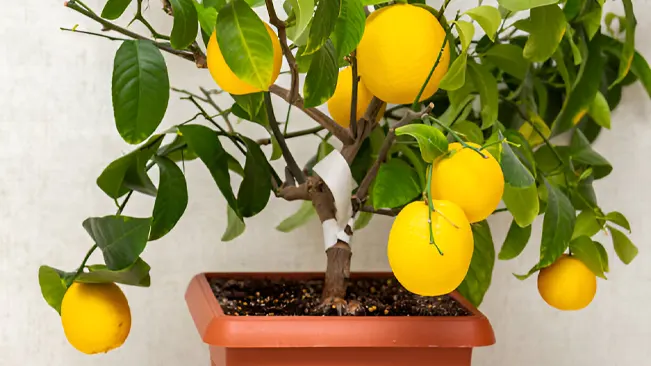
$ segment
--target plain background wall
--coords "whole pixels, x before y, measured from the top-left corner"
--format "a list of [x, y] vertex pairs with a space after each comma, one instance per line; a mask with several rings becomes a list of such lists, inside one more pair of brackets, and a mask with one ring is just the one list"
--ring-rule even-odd
[[[0, 17], [0, 366], [36, 365], [65, 366], [98, 365], [208, 365], [208, 352], [200, 341], [185, 307], [183, 294], [190, 277], [201, 271], [239, 271], [324, 270], [325, 262], [318, 224], [314, 222], [290, 234], [279, 233], [273, 228], [299, 205], [274, 200], [264, 213], [249, 221], [246, 233], [232, 243], [219, 242], [225, 226], [225, 204], [206, 169], [198, 163], [186, 164], [191, 199], [186, 214], [175, 230], [164, 239], [150, 244], [143, 256], [153, 267], [151, 289], [124, 288], [132, 308], [133, 324], [130, 337], [124, 347], [105, 355], [90, 357], [78, 353], [67, 344], [57, 314], [42, 300], [37, 281], [38, 265], [46, 264], [69, 270], [74, 269], [92, 243], [80, 224], [86, 217], [113, 214], [115, 206], [95, 185], [95, 178], [108, 163], [130, 149], [115, 130], [111, 106], [110, 87], [113, 56], [119, 44], [102, 39], [61, 32], [59, 26], [71, 27], [79, 23], [82, 29], [99, 30], [98, 25], [63, 7], [62, 0], [3, 1]], [[600, 238], [611, 254], [611, 273], [608, 281], [600, 280], [597, 295], [592, 305], [580, 312], [559, 312], [546, 305], [536, 292], [535, 277], [521, 283], [511, 275], [524, 272], [536, 261], [540, 230], [539, 221], [527, 251], [515, 261], [497, 263], [492, 286], [480, 308], [490, 317], [498, 339], [496, 346], [475, 351], [475, 365], [584, 366], [592, 365], [627, 366], [648, 364], [651, 357], [651, 315], [646, 306], [651, 299], [651, 259], [647, 248], [651, 233], [649, 206], [651, 199], [649, 161], [651, 145], [651, 102], [638, 83], [626, 90], [620, 107], [613, 116], [613, 130], [602, 134], [595, 146], [616, 167], [611, 175], [596, 185], [603, 210], [620, 210], [628, 216], [634, 229], [632, 239], [640, 248], [640, 256], [628, 267], [617, 261], [608, 237]], [[388, 270], [384, 249], [391, 219], [378, 218], [354, 240], [353, 270]], [[172, 85], [197, 91], [199, 86], [215, 87], [206, 70], [196, 70], [190, 62], [167, 56]], [[638, 20], [638, 49], [651, 59], [651, 45], [646, 37], [651, 31], [651, 1], [637, 0], [636, 5]], [[190, 105], [173, 95], [164, 124], [168, 126], [185, 120], [196, 113]], [[315, 138], [290, 142], [301, 164], [314, 153]], [[490, 219], [498, 251], [510, 221], [505, 213]], [[160, 29], [169, 29], [170, 19], [161, 13], [159, 0], [149, 0], [151, 21]], [[133, 199], [125, 214], [148, 216], [154, 201], [150, 198]], [[304, 115], [293, 113], [292, 130], [312, 126]], [[244, 121], [238, 128], [264, 135], [258, 127]], [[477, 1], [454, 0], [454, 7], [469, 8]], [[86, 0], [89, 5], [99, 11], [104, 0]], [[622, 12], [620, 1], [608, 1], [608, 8]], [[284, 114], [285, 106], [278, 102], [278, 114]]]

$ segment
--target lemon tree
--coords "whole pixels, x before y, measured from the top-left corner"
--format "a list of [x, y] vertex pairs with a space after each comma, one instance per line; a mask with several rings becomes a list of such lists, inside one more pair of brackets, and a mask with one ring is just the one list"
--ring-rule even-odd
[[[324, 303], [346, 313], [346, 286], [352, 252], [349, 241], [378, 215], [395, 216], [385, 250], [395, 275], [408, 290], [424, 295], [438, 295], [457, 290], [478, 306], [490, 286], [495, 261], [517, 258], [530, 242], [538, 243], [539, 260], [516, 276], [523, 279], [537, 273], [540, 296], [553, 307], [566, 310], [585, 308], [595, 297], [596, 282], [607, 278], [611, 251], [628, 265], [639, 253], [631, 238], [632, 228], [624, 213], [600, 205], [593, 183], [612, 174], [614, 168], [592, 145], [602, 130], [619, 126], [610, 113], [620, 104], [623, 88], [638, 82], [651, 97], [651, 67], [636, 50], [634, 1], [622, 0], [623, 14], [606, 14], [601, 0], [498, 0], [499, 6], [483, 5], [448, 12], [449, 0], [434, 9], [423, 0], [234, 0], [164, 0], [162, 11], [173, 17], [168, 28], [153, 27], [142, 11], [149, 5], [143, 0], [104, 0], [101, 9], [93, 9], [80, 0], [69, 0], [64, 5], [88, 21], [64, 30], [119, 43], [106, 93], [111, 96], [115, 130], [130, 148], [98, 172], [97, 185], [118, 207], [115, 213], [92, 216], [83, 222], [90, 248], [77, 267], [63, 270], [43, 264], [37, 275], [45, 301], [62, 316], [62, 325], [71, 344], [84, 353], [104, 352], [122, 345], [130, 328], [130, 310], [119, 286], [150, 286], [150, 268], [142, 256], [150, 242], [164, 240], [183, 218], [190, 197], [184, 167], [190, 164], [204, 165], [226, 205], [219, 213], [227, 218], [222, 241], [238, 240], [273, 198], [303, 202], [297, 212], [276, 225], [285, 233], [313, 220], [347, 223], [345, 234], [326, 239], [328, 258]], [[505, 240], [497, 254], [488, 221], [497, 214], [513, 217]], [[172, 94], [196, 111], [179, 121], [167, 119]], [[135, 195], [152, 197], [150, 214], [129, 214], [128, 201]], [[288, 140], [303, 138], [313, 154], [293, 154]], [[167, 69], [174, 57], [198, 68], [195, 72]], [[344, 186], [322, 174], [325, 163], [337, 169]], [[620, 29], [601, 28], [603, 19], [618, 16]], [[182, 90], [172, 83], [182, 77], [200, 83]], [[543, 224], [541, 238], [532, 238], [532, 227], [539, 216]], [[600, 232], [608, 232], [613, 244], [596, 242]], [[104, 263], [89, 263], [94, 252], [100, 252]], [[569, 133], [569, 143], [557, 143], [556, 136]], [[139, 34], [130, 26], [135, 22], [144, 26]], [[296, 121], [308, 117], [313, 127]]]

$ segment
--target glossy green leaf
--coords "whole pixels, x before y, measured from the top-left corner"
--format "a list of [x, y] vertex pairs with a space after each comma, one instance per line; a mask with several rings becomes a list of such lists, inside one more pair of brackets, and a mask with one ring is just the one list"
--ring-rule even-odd
[[455, 132], [459, 134], [464, 140], [475, 143], [479, 145], [483, 145], [484, 141], [483, 133], [477, 124], [473, 122], [467, 121], [461, 121], [455, 123], [452, 128]]
[[112, 20], [118, 19], [126, 10], [132, 1], [133, 0], [108, 0], [105, 5], [100, 16], [105, 19]]
[[[582, 55], [578, 45], [575, 43], [573, 34], [574, 34], [573, 30], [570, 24], [568, 22], [566, 25], [566, 31], [564, 35], [564, 37], [568, 40], [573, 56], [574, 61], [574, 65], [580, 65], [582, 62]], [[581, 39], [578, 40], [581, 41]]]
[[589, 12], [581, 17], [581, 20], [583, 24], [587, 34], [589, 40], [592, 40], [599, 30], [601, 29], [602, 14], [603, 8], [600, 6], [593, 9]]
[[504, 176], [505, 183], [506, 183], [515, 188], [519, 188], [528, 187], [536, 183], [533, 176], [516, 155], [509, 144], [506, 142], [502, 142], [502, 150], [500, 162]]
[[524, 57], [534, 62], [544, 62], [552, 56], [560, 43], [566, 30], [566, 21], [562, 9], [558, 6], [554, 4], [535, 8], [531, 10], [531, 29], [530, 36], [524, 48]]
[[228, 66], [238, 78], [262, 90], [267, 90], [272, 81], [274, 51], [270, 36], [263, 22], [244, 0], [233, 0], [219, 11], [217, 19], [216, 30], [218, 43], [224, 59]]
[[563, 106], [552, 126], [552, 130], [554, 134], [559, 134], [568, 130], [580, 121], [587, 112], [594, 100], [599, 89], [604, 66], [604, 59], [601, 54], [599, 43], [594, 40], [588, 44], [588, 55], [583, 61], [576, 81], [573, 85], [570, 95], [566, 98]]
[[440, 82], [439, 87], [444, 90], [456, 90], [460, 88], [465, 84], [465, 80], [467, 65], [467, 55], [465, 51], [456, 58], [450, 67], [448, 71]]
[[209, 170], [213, 178], [225, 199], [234, 210], [239, 213], [236, 199], [233, 192], [230, 184], [229, 163], [229, 154], [225, 151], [220, 142], [218, 134], [214, 131], [207, 127], [199, 125], [185, 125], [179, 127], [179, 131], [187, 141], [189, 147], [196, 152], [199, 157]]
[[105, 265], [92, 265], [87, 267], [88, 271], [82, 273], [76, 278], [75, 282], [88, 283], [117, 283], [134, 286], [145, 287], [149, 287], [151, 282], [150, 275], [150, 267], [145, 261], [139, 258], [131, 265], [124, 269], [116, 271], [111, 270]]
[[616, 253], [622, 262], [629, 265], [638, 254], [638, 249], [626, 235], [620, 231], [611, 226], [608, 226], [608, 230], [609, 230], [611, 234], [614, 247]]
[[[651, 68], [643, 56], [639, 53], [635, 51], [630, 70], [640, 81], [651, 98]], [[621, 58], [624, 45], [619, 41], [613, 38], [601, 34], [597, 34], [595, 39], [599, 44], [601, 49]]]
[[261, 91], [257, 93], [253, 93], [242, 95], [231, 95], [231, 96], [242, 110], [246, 112], [246, 117], [242, 117], [244, 118], [261, 124], [267, 124], [267, 117], [266, 113], [261, 113], [264, 102], [264, 95]]
[[124, 269], [130, 266], [138, 259], [145, 248], [149, 237], [152, 218], [137, 218], [121, 216], [90, 217], [83, 222], [83, 226], [102, 252], [108, 269], [113, 270], [119, 270]]
[[46, 302], [60, 314], [61, 312], [61, 304], [67, 289], [65, 280], [62, 278], [63, 272], [60, 271], [48, 266], [40, 266], [38, 275], [39, 283], [42, 295]]
[[156, 154], [160, 156], [166, 157], [175, 162], [182, 162], [194, 160], [198, 158], [195, 152], [190, 149], [189, 148], [183, 137], [177, 134], [172, 142], [168, 144], [161, 147]]
[[297, 228], [304, 225], [311, 219], [316, 216], [316, 212], [313, 206], [311, 201], [304, 201], [301, 205], [298, 211], [281, 222], [276, 228], [279, 231], [287, 233], [292, 231]]
[[594, 212], [590, 210], [584, 210], [577, 216], [572, 236], [572, 240], [573, 240], [581, 236], [591, 237], [598, 233], [602, 228], [597, 219]]
[[537, 176], [537, 172], [535, 158], [532, 148], [524, 137], [519, 132], [512, 130], [505, 130], [504, 132], [505, 136], [510, 143], [511, 147], [513, 151], [518, 157], [523, 164], [531, 173], [535, 177]]
[[188, 194], [186, 181], [183, 172], [174, 162], [167, 158], [163, 157], [156, 157], [154, 160], [159, 167], [160, 175], [160, 181], [152, 216], [152, 225], [149, 240], [156, 240], [162, 237], [172, 230], [184, 213], [188, 203]]
[[365, 27], [366, 17], [361, 0], [341, 0], [341, 8], [331, 39], [337, 55], [337, 60], [340, 60], [354, 51], [361, 40]]
[[607, 251], [601, 243], [594, 241], [593, 242], [600, 255], [601, 262], [603, 271], [607, 273], [609, 272], [609, 259]]
[[291, 4], [291, 8], [296, 20], [295, 24], [287, 28], [287, 35], [294, 43], [303, 46], [307, 40], [307, 34], [309, 34], [309, 26], [314, 14], [315, 4], [315, 0], [289, 0], [289, 4]]
[[612, 167], [608, 161], [595, 151], [593, 149], [590, 143], [580, 130], [577, 129], [572, 136], [570, 147], [570, 157], [575, 164], [578, 163], [585, 164], [591, 166], [593, 170], [595, 179], [599, 179], [605, 177], [612, 171]]
[[216, 25], [217, 17], [217, 9], [213, 7], [207, 6], [198, 2], [197, 0], [193, 0], [194, 7], [197, 13], [199, 23], [204, 33], [208, 35], [212, 35], [214, 31]]
[[470, 45], [473, 39], [475, 32], [475, 27], [471, 22], [460, 20], [453, 22], [461, 41], [462, 51], [466, 51]]
[[340, 13], [341, 5], [342, 0], [327, 0], [323, 1], [318, 1], [306, 46], [303, 54], [313, 54], [322, 48], [334, 30]]
[[252, 8], [259, 7], [265, 5], [265, 0], [245, 0], [250, 7]]
[[272, 179], [271, 170], [264, 153], [256, 142], [252, 140], [242, 136], [247, 146], [247, 150], [246, 163], [244, 169], [244, 178], [240, 186], [238, 193], [238, 207], [243, 217], [251, 217], [256, 215], [265, 208], [271, 195], [272, 188], [271, 179]]
[[112, 100], [115, 120], [118, 131], [124, 140], [131, 144], [137, 144], [147, 139], [156, 129], [160, 124], [168, 107], [170, 85], [165, 61], [159, 49], [150, 41], [136, 40], [138, 41], [125, 41], [120, 47], [115, 55], [112, 82]]
[[365, 212], [360, 212], [355, 220], [353, 230], [356, 231], [360, 230], [368, 226], [368, 225], [373, 217], [373, 213]]
[[565, 86], [566, 94], [570, 94], [572, 90], [572, 86], [574, 82], [573, 78], [570, 75], [569, 70], [566, 64], [564, 57], [561, 46], [555, 52], [552, 59], [556, 62], [556, 66], [563, 80]]
[[503, 7], [513, 12], [521, 11], [543, 6], [551, 4], [557, 4], [560, 0], [498, 0], [498, 3]]
[[587, 236], [580, 236], [570, 242], [570, 250], [573, 256], [582, 262], [597, 276], [605, 279], [604, 271], [602, 265], [601, 255], [595, 243]]
[[419, 177], [415, 169], [401, 159], [392, 159], [381, 165], [378, 174], [374, 181], [372, 192], [372, 201], [375, 208], [395, 208], [405, 205], [413, 200], [421, 194], [421, 185], [419, 181]]
[[496, 33], [500, 25], [501, 21], [501, 16], [499, 11], [496, 7], [485, 5], [481, 5], [481, 6], [468, 10], [464, 14], [468, 15], [478, 23], [482, 28], [491, 41], [495, 41]]
[[492, 126], [498, 118], [498, 91], [497, 82], [495, 78], [487, 68], [483, 64], [478, 64], [472, 60], [468, 60], [468, 71], [473, 84], [477, 89], [479, 93], [481, 102], [481, 110], [482, 124], [481, 128], [485, 129]]
[[176, 49], [185, 49], [191, 45], [196, 40], [199, 24], [198, 14], [192, 0], [170, 0], [174, 16], [173, 15], [174, 20], [170, 40], [172, 47]]
[[505, 183], [504, 191], [502, 199], [505, 203], [506, 207], [513, 216], [514, 220], [519, 226], [524, 227], [531, 225], [539, 213], [540, 207], [537, 188], [535, 183], [524, 187], [514, 187], [507, 183]]
[[482, 221], [472, 225], [472, 229], [474, 240], [474, 249], [470, 266], [468, 273], [463, 281], [457, 290], [475, 306], [479, 306], [483, 300], [485, 294], [491, 284], [493, 268], [495, 261], [495, 251], [492, 236], [489, 225], [486, 221]]
[[202, 5], [207, 8], [210, 7], [215, 9], [218, 11], [226, 5], [227, 1], [225, 0], [202, 0]]
[[157, 192], [156, 188], [146, 172], [146, 164], [156, 151], [162, 142], [161, 136], [154, 136], [146, 145], [114, 161], [108, 165], [97, 179], [97, 184], [110, 198], [117, 199], [128, 193], [130, 189], [148, 195], [155, 196]]
[[631, 231], [631, 227], [629, 222], [625, 216], [621, 213], [616, 211], [614, 211], [609, 213], [605, 216], [606, 220], [619, 226], [625, 229], [630, 233]]
[[524, 79], [530, 66], [530, 61], [524, 58], [522, 48], [513, 44], [495, 44], [482, 55], [490, 62], [498, 67], [505, 72], [521, 80]]
[[413, 137], [417, 140], [423, 160], [428, 163], [432, 163], [438, 157], [448, 152], [448, 143], [447, 139], [440, 130], [434, 127], [421, 124], [409, 124], [411, 125], [402, 126], [395, 130], [396, 136], [408, 135]]
[[564, 7], [563, 5], [563, 10], [567, 20], [570, 21], [577, 17], [581, 11], [585, 4], [586, 0], [566, 0]]
[[504, 242], [498, 256], [499, 260], [508, 260], [516, 258], [525, 248], [531, 236], [531, 226], [521, 227], [513, 220], [510, 227]]
[[622, 81], [628, 73], [631, 67], [635, 53], [635, 37], [637, 22], [634, 12], [633, 4], [632, 0], [622, 0], [624, 7], [626, 18], [625, 26], [626, 32], [626, 36], [620, 56], [620, 62], [618, 74], [618, 78], [611, 84], [611, 88]]
[[243, 234], [246, 228], [246, 226], [242, 218], [240, 218], [236, 212], [229, 206], [227, 204], [227, 227], [220, 241], [226, 242], [231, 241]]
[[557, 187], [545, 181], [547, 193], [547, 206], [543, 222], [539, 267], [543, 268], [548, 266], [555, 262], [565, 251], [568, 247], [573, 233], [576, 218], [574, 208], [565, 194]]
[[334, 48], [331, 41], [328, 39], [324, 46], [320, 47], [312, 57], [309, 70], [306, 76], [303, 91], [305, 99], [304, 103], [306, 107], [316, 107], [326, 102], [334, 93], [336, 87], [338, 76], [338, 66]]
[[593, 120], [599, 125], [610, 130], [611, 126], [611, 112], [606, 97], [602, 93], [598, 91], [596, 95], [595, 99], [592, 103], [589, 108], [588, 113]]

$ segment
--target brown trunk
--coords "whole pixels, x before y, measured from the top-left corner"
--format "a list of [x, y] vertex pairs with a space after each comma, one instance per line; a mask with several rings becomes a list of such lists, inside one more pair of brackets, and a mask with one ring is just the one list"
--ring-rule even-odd
[[327, 265], [324, 288], [322, 297], [324, 300], [331, 299], [345, 299], [346, 295], [347, 284], [350, 274], [350, 267], [352, 252], [349, 245], [343, 241], [339, 241], [334, 247], [330, 248], [326, 251], [327, 257]]

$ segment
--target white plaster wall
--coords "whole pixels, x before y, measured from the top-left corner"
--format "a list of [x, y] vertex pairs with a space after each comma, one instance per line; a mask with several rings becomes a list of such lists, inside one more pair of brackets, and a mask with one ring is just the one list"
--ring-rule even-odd
[[[325, 265], [318, 224], [313, 223], [288, 235], [273, 230], [278, 222], [297, 208], [298, 204], [274, 201], [264, 213], [249, 221], [247, 232], [233, 243], [219, 242], [225, 225], [225, 204], [206, 169], [199, 164], [186, 164], [191, 199], [184, 218], [170, 235], [148, 247], [144, 256], [152, 266], [152, 288], [146, 289], [125, 288], [132, 310], [134, 321], [130, 337], [123, 347], [109, 354], [92, 357], [82, 355], [67, 344], [56, 313], [42, 300], [37, 281], [38, 265], [47, 264], [67, 269], [74, 269], [91, 243], [80, 223], [87, 217], [113, 213], [114, 205], [95, 185], [95, 178], [111, 160], [130, 149], [115, 131], [111, 108], [110, 85], [113, 55], [119, 44], [105, 40], [61, 32], [57, 27], [81, 24], [81, 28], [97, 30], [98, 26], [62, 6], [63, 0], [2, 1], [0, 8], [0, 366], [37, 365], [59, 366], [104, 365], [208, 365], [208, 355], [195, 330], [182, 298], [190, 276], [203, 271], [238, 271], [323, 270]], [[534, 278], [520, 283], [510, 273], [526, 271], [536, 259], [537, 239], [518, 260], [497, 263], [492, 286], [481, 309], [490, 317], [498, 339], [496, 346], [475, 351], [475, 365], [537, 366], [646, 365], [651, 357], [651, 315], [647, 306], [651, 298], [651, 260], [647, 248], [651, 233], [650, 194], [651, 103], [639, 84], [627, 89], [613, 120], [614, 130], [602, 134], [595, 147], [616, 166], [611, 176], [596, 185], [601, 206], [606, 210], [619, 209], [628, 216], [634, 229], [632, 239], [640, 248], [640, 255], [628, 268], [611, 253], [611, 272], [609, 281], [599, 281], [598, 293], [592, 305], [582, 312], [564, 313], [553, 310], [538, 297]], [[354, 270], [388, 270], [384, 249], [391, 219], [378, 218], [355, 239]], [[214, 86], [206, 70], [197, 70], [186, 61], [167, 56], [173, 86], [193, 89]], [[651, 31], [651, 1], [637, 0], [639, 50], [651, 59], [651, 44], [645, 38]], [[173, 98], [164, 124], [169, 125], [183, 121], [196, 113], [188, 104]], [[312, 154], [316, 141], [308, 139], [290, 142], [301, 164]], [[505, 215], [490, 220], [498, 250], [510, 221]], [[141, 197], [131, 202], [125, 214], [147, 215], [154, 201]], [[170, 27], [168, 18], [160, 15], [158, 0], [149, 0], [155, 26]], [[305, 116], [294, 113], [292, 128], [310, 126]], [[86, 0], [89, 5], [99, 10], [103, 0]], [[457, 7], [468, 7], [476, 1], [456, 0]], [[608, 1], [609, 8], [620, 9], [619, 2]], [[263, 133], [245, 122], [241, 127]], [[539, 238], [540, 228], [538, 224], [532, 237]], [[278, 113], [282, 114], [285, 107], [279, 104]]]

